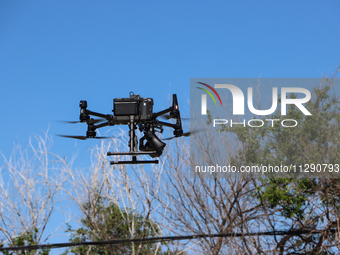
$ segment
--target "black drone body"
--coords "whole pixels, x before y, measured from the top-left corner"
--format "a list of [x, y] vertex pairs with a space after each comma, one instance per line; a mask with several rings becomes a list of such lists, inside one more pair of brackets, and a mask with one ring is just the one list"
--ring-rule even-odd
[[[87, 123], [88, 127], [86, 134], [86, 136], [70, 136], [60, 135], [64, 137], [74, 138], [84, 140], [88, 138], [94, 138], [101, 139], [106, 137], [96, 137], [96, 129], [108, 126], [121, 125], [128, 125], [130, 130], [129, 133], [129, 152], [108, 152], [107, 156], [118, 155], [128, 155], [132, 156], [132, 161], [111, 161], [111, 164], [135, 164], [158, 163], [158, 160], [137, 160], [137, 155], [149, 155], [153, 158], [161, 156], [162, 153], [166, 144], [159, 139], [155, 134], [155, 132], [163, 133], [163, 126], [173, 128], [174, 137], [163, 140], [168, 140], [174, 138], [184, 136], [189, 136], [191, 132], [183, 133], [179, 108], [176, 94], [173, 94], [173, 103], [169, 108], [159, 112], [153, 113], [153, 98], [143, 98], [130, 92], [129, 98], [117, 98], [113, 99], [113, 114], [104, 114], [91, 111], [87, 109], [87, 101], [82, 100], [79, 105], [80, 109], [80, 122]], [[136, 134], [135, 133], [137, 126], [144, 135], [139, 142], [139, 151], [137, 147], [138, 143]], [[174, 124], [158, 120], [157, 117], [162, 117], [168, 119], [174, 119], [177, 121]], [[102, 119], [94, 119], [89, 116], [94, 116]]]

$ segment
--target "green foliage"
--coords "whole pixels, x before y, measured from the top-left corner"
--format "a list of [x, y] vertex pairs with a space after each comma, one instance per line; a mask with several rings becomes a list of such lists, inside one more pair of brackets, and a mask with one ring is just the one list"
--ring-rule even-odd
[[[99, 197], [95, 206], [90, 203], [85, 204], [84, 207], [85, 211], [91, 212], [95, 211], [95, 215], [90, 213], [85, 217], [81, 219], [81, 227], [74, 230], [69, 225], [67, 232], [71, 233], [70, 242], [77, 242], [109, 240], [146, 238], [155, 237], [159, 231], [158, 225], [153, 221], [149, 219], [145, 221], [143, 216], [139, 214], [136, 215], [132, 210], [124, 211], [115, 203], [109, 202], [105, 198]], [[135, 251], [137, 251], [140, 243], [129, 243], [131, 242], [122, 244], [95, 246], [80, 246], [68, 249], [64, 254], [124, 254], [132, 254], [133, 244]], [[150, 254], [155, 252], [156, 246], [152, 243], [143, 243], [142, 248], [138, 254]], [[131, 234], [132, 228], [134, 225], [134, 231], [132, 236]], [[158, 254], [162, 254], [160, 250]], [[90, 253], [87, 252], [91, 249]]]
[[[233, 165], [247, 165], [296, 166], [308, 164], [340, 164], [340, 98], [332, 91], [333, 87], [330, 80], [326, 79], [323, 84], [313, 90], [311, 100], [304, 105], [311, 112], [312, 116], [305, 116], [295, 105], [289, 105], [286, 117], [278, 112], [271, 116], [267, 116], [262, 120], [269, 119], [278, 119], [275, 126], [265, 124], [262, 128], [242, 127], [231, 127], [224, 126], [218, 131], [234, 133], [243, 147], [232, 160]], [[285, 251], [292, 251], [288, 254], [336, 254], [322, 248], [324, 244], [332, 247], [331, 242], [338, 243], [335, 234], [328, 231], [337, 227], [339, 223], [340, 207], [340, 180], [339, 175], [314, 172], [313, 177], [310, 172], [300, 176], [296, 174], [284, 176], [279, 176], [274, 173], [260, 176], [259, 184], [253, 194], [263, 209], [274, 211], [286, 219], [286, 227], [290, 224], [289, 228], [296, 229], [324, 230], [327, 235], [320, 234], [285, 237], [281, 239], [280, 247], [284, 247]], [[284, 128], [279, 123], [284, 119], [295, 119], [299, 124], [293, 128]], [[281, 101], [279, 98], [278, 103], [279, 110]], [[297, 98], [292, 93], [291, 98]]]
[[300, 219], [304, 219], [304, 206], [307, 200], [309, 195], [313, 194], [313, 180], [309, 179], [300, 179], [280, 178], [276, 179], [264, 180], [262, 181], [267, 184], [263, 186], [263, 188], [258, 190], [257, 196], [262, 202], [265, 201], [267, 202], [270, 208], [281, 207], [282, 209], [282, 215], [287, 218], [291, 218], [295, 216], [299, 217]]
[[[340, 164], [340, 100], [331, 91], [332, 86], [326, 82], [322, 86], [313, 89], [312, 100], [306, 103], [306, 107], [312, 114], [312, 116], [305, 116], [298, 108], [293, 105], [288, 105], [287, 116], [281, 116], [279, 112], [269, 117], [272, 119], [279, 119], [274, 126], [266, 125], [260, 128], [242, 127], [223, 127], [220, 131], [225, 131], [234, 133], [243, 146], [236, 157], [232, 160], [239, 165], [255, 165], [288, 166], [292, 165], [297, 166], [307, 164]], [[307, 175], [303, 179], [289, 178], [271, 178], [276, 176], [268, 175], [262, 178], [263, 186], [256, 193], [257, 198], [263, 203], [267, 203], [271, 209], [277, 207], [282, 208], [282, 215], [287, 218], [291, 218], [296, 216], [302, 219], [304, 211], [307, 207], [307, 200], [317, 192], [320, 197], [320, 203], [331, 203], [335, 204], [339, 199], [336, 194], [340, 182], [336, 179], [332, 179], [332, 182], [323, 182], [317, 179], [312, 179]], [[295, 119], [299, 124], [293, 128], [283, 128], [279, 123], [284, 119]], [[335, 177], [321, 174], [320, 177]], [[280, 98], [278, 101], [278, 108], [280, 108]], [[291, 97], [296, 99], [296, 95], [292, 94]], [[327, 196], [322, 193], [327, 190]]]
[[[24, 246], [37, 245], [37, 235], [39, 230], [35, 227], [32, 231], [28, 231], [12, 239], [11, 243], [7, 246], [12, 247], [19, 247]], [[28, 255], [37, 255], [35, 254], [42, 255], [48, 255], [50, 251], [50, 249], [42, 249], [44, 250], [40, 250], [39, 249], [38, 254], [36, 250], [29, 250], [31, 251], [26, 250], [23, 254]], [[8, 255], [14, 255], [18, 253], [15, 251], [1, 251], [0, 250], [1, 254]], [[0, 247], [4, 247], [4, 245], [0, 243]]]

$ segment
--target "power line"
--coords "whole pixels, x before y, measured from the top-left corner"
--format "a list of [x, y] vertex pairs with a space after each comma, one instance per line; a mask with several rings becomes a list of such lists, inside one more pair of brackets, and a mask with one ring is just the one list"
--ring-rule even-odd
[[[31, 250], [48, 249], [70, 247], [76, 246], [93, 245], [98, 245], [117, 244], [135, 242], [144, 242], [153, 243], [167, 241], [183, 240], [196, 239], [206, 238], [223, 237], [230, 237], [253, 236], [259, 236], [264, 235], [268, 236], [279, 235], [290, 235], [313, 234], [318, 234], [323, 231], [317, 230], [291, 230], [289, 231], [272, 231], [249, 233], [233, 233], [233, 232], [217, 234], [204, 234], [181, 236], [155, 237], [151, 238], [137, 239], [124, 239], [116, 240], [98, 241], [82, 242], [62, 243], [33, 245], [13, 247], [4, 247], [0, 248], [0, 251], [19, 250]], [[337, 230], [331, 229], [327, 231], [334, 233]]]

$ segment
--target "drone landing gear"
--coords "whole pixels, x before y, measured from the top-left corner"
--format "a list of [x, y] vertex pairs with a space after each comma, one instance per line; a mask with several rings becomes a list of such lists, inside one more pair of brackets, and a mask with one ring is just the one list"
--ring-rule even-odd
[[130, 116], [130, 122], [129, 127], [130, 129], [129, 134], [130, 138], [129, 143], [130, 151], [128, 152], [107, 152], [107, 155], [110, 156], [124, 155], [128, 155], [132, 156], [132, 160], [130, 161], [110, 161], [111, 166], [112, 165], [121, 164], [157, 164], [160, 162], [157, 160], [137, 160], [137, 156], [140, 155], [148, 155], [158, 153], [155, 151], [145, 151], [145, 152], [137, 150], [137, 137], [135, 133], [136, 126], [134, 122], [134, 116]]
[[[112, 165], [123, 164], [157, 164], [160, 162], [157, 160], [137, 160], [137, 156], [132, 156], [132, 160], [130, 161], [110, 161], [111, 166]], [[115, 154], [109, 154], [112, 155], [117, 155]]]
[[137, 156], [140, 155], [147, 155], [150, 153], [156, 153], [154, 152], [145, 152], [132, 151], [128, 152], [108, 152], [107, 154], [108, 156], [117, 155], [130, 155], [132, 156], [132, 160], [130, 161], [110, 161], [111, 166], [112, 165], [121, 164], [157, 164], [160, 162], [157, 160], [137, 160]]

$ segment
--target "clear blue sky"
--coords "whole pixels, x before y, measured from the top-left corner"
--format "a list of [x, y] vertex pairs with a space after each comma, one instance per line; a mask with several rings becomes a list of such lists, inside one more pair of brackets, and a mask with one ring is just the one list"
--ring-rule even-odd
[[[154, 97], [156, 111], [167, 106], [169, 94], [177, 93], [182, 106], [189, 98], [190, 78], [293, 77], [319, 77], [332, 74], [340, 62], [340, 1], [319, 1], [170, 1], [70, 1], [0, 0], [0, 139], [0, 151], [8, 157], [15, 143], [27, 146], [28, 138], [33, 134], [41, 135], [50, 127], [49, 134], [74, 134], [85, 135], [86, 125], [63, 125], [53, 120], [77, 120], [79, 116], [79, 100], [87, 100], [90, 110], [111, 113], [113, 97], [127, 97], [130, 91], [145, 97]], [[54, 136], [53, 152], [69, 157], [76, 152], [81, 154], [99, 141], [75, 141]]]
[[[41, 134], [50, 127], [49, 134], [85, 134], [86, 127], [61, 125], [53, 120], [77, 120], [79, 116], [79, 100], [86, 99], [91, 110], [111, 113], [113, 97], [127, 97], [130, 91], [155, 99], [155, 109], [166, 107], [168, 94], [177, 93], [181, 103], [189, 99], [189, 79], [195, 77], [251, 77], [319, 77], [323, 74], [332, 74], [340, 62], [340, 1], [85, 1], [22, 1], [0, 0], [0, 108], [1, 114], [0, 137], [0, 151], [8, 156], [14, 143], [26, 145], [30, 134]], [[52, 150], [60, 154], [70, 154], [96, 142], [89, 141], [75, 143], [71, 140], [55, 137]]]

